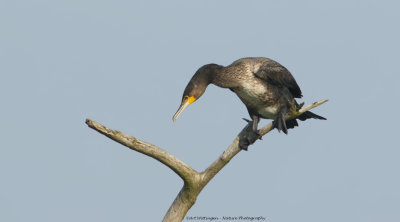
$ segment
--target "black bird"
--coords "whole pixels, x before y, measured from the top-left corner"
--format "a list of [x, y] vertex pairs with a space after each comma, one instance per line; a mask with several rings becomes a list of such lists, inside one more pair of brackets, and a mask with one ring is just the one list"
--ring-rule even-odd
[[[247, 150], [248, 145], [254, 143], [259, 137], [257, 132], [259, 118], [274, 119], [274, 125], [278, 130], [287, 134], [287, 129], [293, 128], [298, 125], [297, 120], [293, 119], [285, 121], [285, 116], [292, 114], [299, 110], [302, 107], [296, 102], [295, 98], [302, 98], [302, 93], [297, 83], [289, 71], [283, 66], [277, 62], [267, 58], [259, 57], [254, 58], [243, 58], [235, 61], [230, 65], [225, 67], [217, 64], [207, 64], [198, 69], [186, 87], [184, 91], [181, 104], [178, 110], [173, 117], [174, 122], [185, 108], [202, 96], [209, 84], [213, 84], [223, 88], [228, 88], [236, 94], [246, 106], [249, 114], [253, 121], [252, 128], [253, 132], [248, 135], [246, 139], [239, 141], [239, 146], [243, 149]], [[327, 119], [311, 112], [307, 111], [296, 118], [303, 121], [310, 118], [320, 119], [324, 120]]]

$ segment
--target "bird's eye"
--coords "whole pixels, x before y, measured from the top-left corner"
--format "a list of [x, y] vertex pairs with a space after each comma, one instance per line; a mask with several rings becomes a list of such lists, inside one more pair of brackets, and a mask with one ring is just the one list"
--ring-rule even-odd
[[184, 100], [187, 100], [188, 98], [188, 96], [186, 96], [185, 95]]

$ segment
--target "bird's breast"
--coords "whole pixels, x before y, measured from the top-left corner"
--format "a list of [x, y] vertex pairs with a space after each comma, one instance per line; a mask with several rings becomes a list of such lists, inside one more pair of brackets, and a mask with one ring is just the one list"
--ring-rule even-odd
[[249, 110], [255, 114], [263, 118], [271, 119], [275, 119], [279, 110], [278, 109], [278, 105], [275, 101], [271, 92], [268, 88], [266, 84], [262, 84], [258, 82], [257, 83], [249, 82], [234, 90], [234, 91]]

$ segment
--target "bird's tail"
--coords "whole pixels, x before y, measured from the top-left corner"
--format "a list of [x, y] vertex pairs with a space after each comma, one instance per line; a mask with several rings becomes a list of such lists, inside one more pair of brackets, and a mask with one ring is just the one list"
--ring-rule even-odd
[[318, 115], [312, 112], [308, 111], [305, 112], [296, 118], [303, 121], [305, 121], [307, 119], [313, 118], [315, 119], [326, 120], [326, 118]]
[[[296, 118], [297, 119], [302, 120], [300, 121], [305, 121], [307, 119], [313, 118], [315, 119], [326, 120], [326, 118], [318, 115], [312, 112], [308, 111], [305, 112]], [[295, 102], [296, 108], [298, 110], [302, 108], [304, 104], [305, 103], [298, 104], [296, 100]]]

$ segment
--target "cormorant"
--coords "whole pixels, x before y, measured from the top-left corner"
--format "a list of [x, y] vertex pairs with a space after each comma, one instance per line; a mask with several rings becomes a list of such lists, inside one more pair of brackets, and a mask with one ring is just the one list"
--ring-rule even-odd
[[262, 57], [256, 57], [254, 58], [243, 58], [235, 61], [230, 65], [225, 67], [217, 64], [207, 64], [198, 69], [186, 87], [184, 91], [180, 107], [172, 118], [174, 122], [186, 107], [201, 97], [209, 84], [213, 84], [223, 88], [228, 88], [236, 94], [245, 105], [253, 122], [252, 127], [253, 132], [248, 134], [246, 138], [239, 141], [240, 148], [247, 150], [248, 145], [252, 144], [259, 138], [258, 129], [259, 118], [274, 119], [274, 125], [278, 130], [288, 134], [287, 129], [293, 128], [298, 125], [296, 119], [303, 121], [310, 118], [320, 119], [325, 120], [325, 118], [308, 111], [304, 113], [296, 118], [285, 121], [285, 116], [294, 112], [300, 109], [302, 105], [297, 104], [295, 98], [302, 98], [302, 93], [294, 78], [286, 68], [274, 60]]

